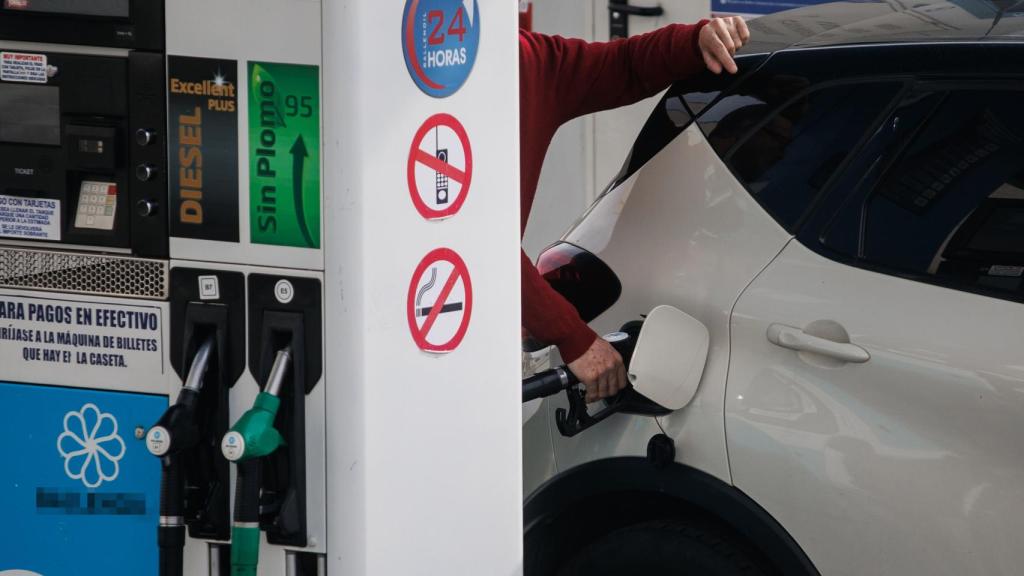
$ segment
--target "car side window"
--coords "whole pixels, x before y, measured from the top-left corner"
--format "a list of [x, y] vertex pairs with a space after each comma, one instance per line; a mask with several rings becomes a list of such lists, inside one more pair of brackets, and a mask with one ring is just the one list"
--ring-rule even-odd
[[863, 264], [962, 289], [982, 291], [1017, 300], [1024, 300], [1024, 162], [1024, 120], [1018, 112], [1023, 91], [964, 89], [910, 93], [889, 122], [913, 125], [906, 140], [894, 144], [877, 176], [863, 179], [841, 206], [819, 239], [825, 247]]
[[808, 90], [804, 79], [770, 76], [744, 94], [736, 94], [722, 100], [702, 117], [700, 121], [710, 143], [747, 189], [786, 229], [793, 230], [826, 185], [843, 167], [849, 157], [873, 126], [881, 121], [890, 104], [904, 85], [899, 81], [842, 82]]

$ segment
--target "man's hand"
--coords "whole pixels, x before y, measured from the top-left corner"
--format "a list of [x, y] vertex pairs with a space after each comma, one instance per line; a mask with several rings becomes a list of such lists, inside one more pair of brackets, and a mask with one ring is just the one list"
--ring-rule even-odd
[[739, 70], [732, 56], [749, 40], [750, 32], [744, 20], [737, 16], [722, 18], [714, 18], [700, 30], [699, 45], [703, 58], [708, 69], [715, 74], [719, 74], [724, 70], [734, 75]]
[[568, 364], [569, 368], [586, 387], [586, 399], [587, 403], [613, 396], [626, 387], [627, 379], [622, 357], [608, 342], [601, 338], [597, 338], [587, 351], [576, 360]]

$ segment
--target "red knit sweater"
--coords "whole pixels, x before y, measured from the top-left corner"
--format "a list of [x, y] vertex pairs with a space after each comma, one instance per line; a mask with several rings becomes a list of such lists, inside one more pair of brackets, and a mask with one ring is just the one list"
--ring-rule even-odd
[[[557, 129], [567, 121], [586, 114], [630, 104], [654, 95], [668, 87], [672, 82], [694, 75], [705, 68], [698, 44], [699, 31], [706, 21], [693, 25], [671, 25], [651, 33], [606, 43], [589, 43], [579, 40], [520, 31], [521, 233], [525, 232], [546, 152]], [[572, 362], [584, 353], [597, 336], [582, 320], [576, 310], [543, 279], [525, 253], [521, 254], [522, 280], [522, 325], [532, 336], [544, 342], [557, 345], [564, 361]]]

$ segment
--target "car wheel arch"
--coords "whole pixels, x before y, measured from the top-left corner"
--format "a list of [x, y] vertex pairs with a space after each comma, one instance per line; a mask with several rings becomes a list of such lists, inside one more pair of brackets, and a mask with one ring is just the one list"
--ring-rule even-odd
[[642, 457], [617, 457], [590, 462], [563, 472], [547, 481], [527, 498], [524, 505], [525, 576], [547, 576], [590, 541], [616, 528], [650, 519], [652, 515], [697, 516], [703, 521], [714, 521], [742, 539], [752, 550], [775, 568], [779, 574], [821, 576], [798, 544], [780, 524], [755, 502], [736, 488], [706, 473], [679, 463], [658, 468]]

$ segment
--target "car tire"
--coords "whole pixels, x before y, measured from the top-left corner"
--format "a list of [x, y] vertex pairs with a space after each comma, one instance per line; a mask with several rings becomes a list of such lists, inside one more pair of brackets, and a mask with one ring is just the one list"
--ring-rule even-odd
[[765, 576], [775, 571], [762, 568], [758, 558], [728, 533], [709, 525], [671, 520], [646, 522], [618, 529], [587, 545], [558, 572], [558, 576], [631, 576], [635, 575], [654, 576], [664, 575], [669, 576]]

